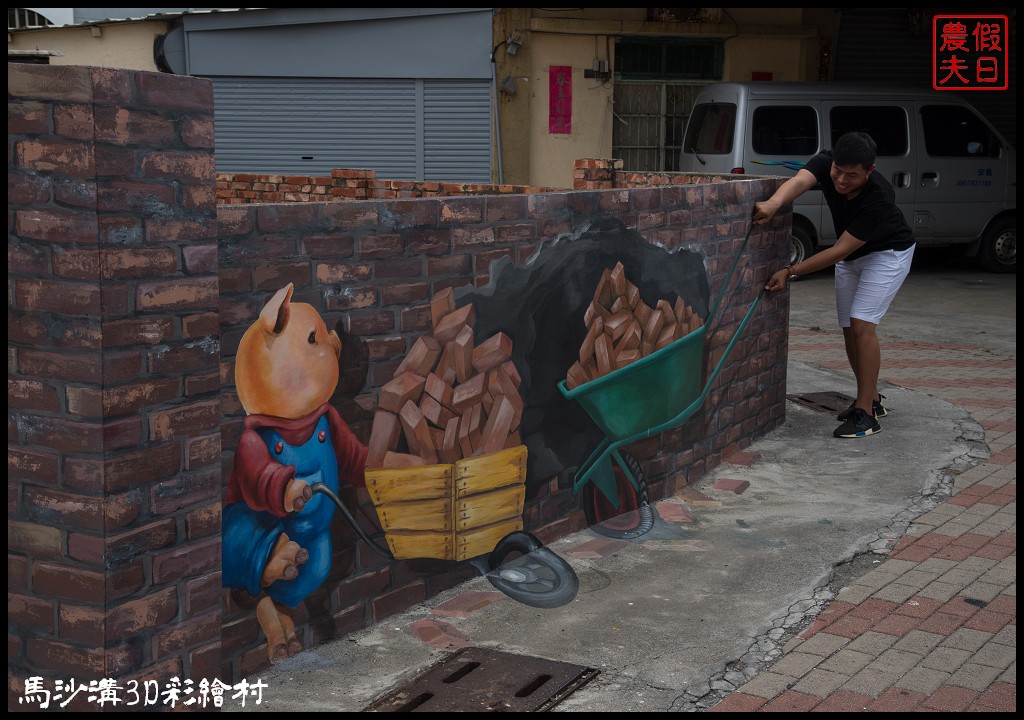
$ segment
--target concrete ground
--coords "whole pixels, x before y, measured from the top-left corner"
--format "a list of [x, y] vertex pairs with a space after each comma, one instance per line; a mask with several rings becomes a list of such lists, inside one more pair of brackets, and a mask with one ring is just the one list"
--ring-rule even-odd
[[[465, 647], [519, 655], [597, 671], [593, 678], [552, 706], [555, 712], [625, 711], [996, 710], [1015, 710], [1015, 503], [1016, 277], [981, 273], [958, 257], [921, 251], [906, 284], [879, 329], [883, 350], [882, 390], [891, 411], [879, 435], [857, 440], [834, 440], [835, 416], [789, 401], [786, 423], [708, 474], [692, 490], [657, 503], [654, 529], [632, 541], [608, 538], [588, 529], [547, 546], [573, 566], [581, 585], [574, 601], [558, 609], [533, 609], [500, 593], [480, 577], [376, 625], [293, 657], [249, 679], [266, 683], [260, 704], [224, 706], [227, 711], [361, 711]], [[792, 284], [788, 395], [855, 392], [835, 320], [831, 270]], [[509, 709], [496, 694], [476, 709]], [[416, 710], [461, 709], [432, 706], [428, 697]]]

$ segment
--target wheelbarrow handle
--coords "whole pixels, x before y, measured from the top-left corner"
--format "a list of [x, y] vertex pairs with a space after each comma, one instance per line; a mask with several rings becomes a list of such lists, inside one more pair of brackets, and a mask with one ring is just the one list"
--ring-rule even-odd
[[731, 354], [732, 351], [749, 322], [760, 301], [760, 292], [755, 297], [736, 331], [732, 336], [723, 352], [722, 356], [709, 375], [701, 393], [691, 404], [674, 418], [668, 421], [620, 442], [624, 444], [647, 438], [678, 426], [690, 418], [703, 404], [710, 390]]
[[705, 324], [708, 328], [708, 335], [713, 324], [717, 330], [717, 314], [726, 293], [731, 283], [740, 259], [748, 245], [750, 236], [754, 227], [752, 221], [739, 250], [736, 254], [729, 271], [725, 278], [722, 286], [709, 311], [707, 319]]
[[320, 493], [326, 495], [336, 506], [353, 528], [361, 539], [370, 546], [371, 549], [379, 555], [387, 559], [392, 560], [396, 558], [387, 550], [379, 546], [373, 539], [368, 536], [334, 491], [323, 482], [318, 482], [311, 485], [311, 489], [314, 494]]
[[731, 353], [739, 338], [743, 333], [760, 301], [762, 291], [760, 290], [753, 300], [738, 328], [731, 338], [722, 355], [711, 374], [700, 397], [701, 402], [704, 400], [710, 389]]

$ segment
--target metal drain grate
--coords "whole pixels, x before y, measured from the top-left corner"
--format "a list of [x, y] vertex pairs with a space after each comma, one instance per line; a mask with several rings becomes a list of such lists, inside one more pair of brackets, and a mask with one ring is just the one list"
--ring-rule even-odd
[[838, 392], [824, 392], [822, 393], [811, 393], [803, 395], [787, 395], [787, 399], [815, 410], [828, 413], [836, 413], [849, 407], [856, 399]]
[[480, 648], [466, 648], [446, 658], [403, 687], [386, 695], [365, 708], [365, 712], [462, 712], [471, 711], [494, 712], [540, 712], [548, 710], [598, 675], [598, 670], [568, 663]]

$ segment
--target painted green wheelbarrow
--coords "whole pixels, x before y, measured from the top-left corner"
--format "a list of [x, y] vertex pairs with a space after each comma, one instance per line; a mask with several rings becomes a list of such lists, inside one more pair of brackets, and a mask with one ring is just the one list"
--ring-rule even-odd
[[705, 345], [719, 307], [750, 236], [749, 231], [721, 290], [703, 326], [659, 350], [624, 367], [570, 390], [563, 379], [557, 385], [565, 398], [578, 402], [606, 436], [578, 469], [574, 477], [573, 492], [583, 492], [583, 507], [591, 528], [602, 534], [620, 538], [639, 536], [649, 531], [654, 523], [653, 510], [648, 502], [646, 480], [638, 462], [621, 447], [683, 425], [701, 408], [710, 390], [755, 311], [760, 299], [759, 291], [709, 376], [704, 380]]

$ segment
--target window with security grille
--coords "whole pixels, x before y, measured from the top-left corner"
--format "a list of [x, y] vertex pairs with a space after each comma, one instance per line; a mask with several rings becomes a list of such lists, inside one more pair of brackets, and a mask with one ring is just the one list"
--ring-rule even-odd
[[721, 79], [724, 54], [723, 42], [719, 40], [675, 38], [620, 38], [616, 43], [612, 142], [614, 158], [622, 160], [625, 169], [641, 171], [672, 172], [677, 170], [683, 132], [697, 94], [704, 85]]
[[52, 23], [40, 14], [32, 10], [24, 8], [9, 8], [8, 13], [8, 29], [18, 29], [32, 27], [43, 27], [52, 25]]

